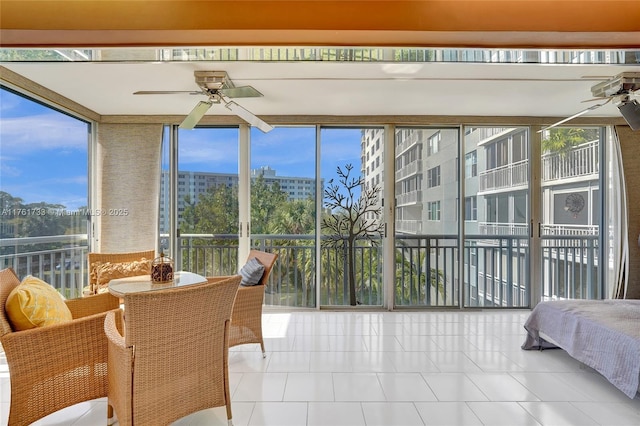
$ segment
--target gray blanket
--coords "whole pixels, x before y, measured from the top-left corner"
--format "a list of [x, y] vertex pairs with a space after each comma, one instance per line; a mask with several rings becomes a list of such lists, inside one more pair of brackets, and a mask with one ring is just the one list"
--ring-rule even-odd
[[542, 302], [535, 307], [524, 326], [528, 334], [522, 349], [541, 349], [555, 346], [539, 336], [541, 331], [574, 358], [596, 370], [630, 398], [634, 398], [638, 388], [640, 373], [640, 300], [562, 300]]

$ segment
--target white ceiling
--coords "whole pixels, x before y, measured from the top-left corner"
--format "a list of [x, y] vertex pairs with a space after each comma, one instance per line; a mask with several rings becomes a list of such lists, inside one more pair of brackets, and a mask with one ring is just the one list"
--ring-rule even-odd
[[[215, 62], [116, 63], [100, 62], [28, 63], [3, 63], [5, 67], [102, 115], [186, 115], [205, 96], [185, 94], [155, 95], [132, 95], [137, 90], [197, 90], [193, 70], [225, 70], [236, 86], [250, 85], [263, 93], [264, 97], [235, 99], [238, 103], [257, 115], [454, 115], [567, 117], [594, 104], [581, 102], [591, 98], [591, 87], [597, 82], [625, 71], [640, 72], [640, 65], [559, 65], [436, 63], [256, 62]], [[620, 117], [617, 108], [611, 103], [584, 116]], [[208, 115], [232, 114], [219, 104], [209, 110]]]

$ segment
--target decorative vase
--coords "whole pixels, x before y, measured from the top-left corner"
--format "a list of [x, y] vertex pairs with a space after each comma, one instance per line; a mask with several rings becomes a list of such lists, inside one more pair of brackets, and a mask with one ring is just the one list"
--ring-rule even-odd
[[153, 283], [165, 283], [173, 281], [174, 277], [174, 262], [170, 257], [166, 256], [161, 252], [159, 257], [155, 258], [151, 266], [151, 278]]

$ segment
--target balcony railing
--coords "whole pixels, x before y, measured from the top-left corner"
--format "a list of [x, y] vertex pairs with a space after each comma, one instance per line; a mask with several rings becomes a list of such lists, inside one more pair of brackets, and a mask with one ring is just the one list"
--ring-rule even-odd
[[406, 192], [402, 194], [398, 194], [396, 197], [396, 205], [399, 206], [414, 205], [418, 203], [422, 203], [422, 198], [423, 192], [418, 190], [413, 190], [415, 191]]
[[385, 48], [353, 47], [261, 47], [255, 48], [223, 47], [155, 48], [52, 49], [0, 49], [0, 61], [40, 61], [44, 62], [59, 61], [89, 62], [104, 61], [250, 61], [270, 62], [295, 61], [350, 62], [403, 62], [414, 63], [433, 62], [476, 63], [607, 64], [637, 63], [637, 52], [630, 50], [546, 50], [484, 49], [432, 49], [403, 47]]
[[545, 153], [542, 157], [542, 178], [543, 184], [558, 181], [566, 182], [569, 179], [579, 178], [588, 176], [596, 180], [599, 172], [599, 141], [593, 141], [579, 146], [563, 154], [555, 153]]
[[521, 160], [521, 161], [488, 170], [483, 171], [479, 173], [479, 192], [486, 192], [507, 189], [513, 190], [515, 188], [528, 186], [528, 160]]
[[11, 266], [21, 279], [27, 275], [34, 275], [49, 283], [57, 289], [67, 298], [81, 297], [83, 288], [87, 283], [87, 260], [88, 246], [86, 233], [77, 235], [66, 235], [0, 239], [0, 270]]
[[511, 235], [518, 236], [527, 236], [529, 233], [529, 225], [525, 223], [507, 223], [485, 222], [478, 222], [478, 230], [481, 235], [496, 236]]
[[422, 226], [423, 220], [396, 220], [396, 231], [401, 233], [418, 234], [422, 234]]
[[[461, 257], [458, 250], [459, 238], [454, 235], [397, 234], [395, 240], [395, 305], [401, 307], [428, 307], [459, 306], [460, 300], [468, 307], [525, 307], [529, 305], [528, 235], [465, 235], [465, 243]], [[252, 247], [278, 253], [279, 257], [266, 288], [265, 303], [272, 306], [291, 307], [340, 306], [349, 304], [346, 248], [320, 248], [320, 300], [317, 300], [315, 236], [309, 235], [253, 235]], [[87, 281], [86, 256], [88, 252], [86, 235], [66, 235], [34, 238], [13, 238], [0, 240], [0, 268], [13, 267], [21, 278], [31, 273], [50, 283], [67, 297], [79, 297]], [[603, 295], [599, 279], [598, 240], [595, 229], [575, 230], [557, 228], [555, 236], [551, 230], [542, 236], [543, 283], [543, 298], [599, 298]], [[207, 276], [236, 274], [238, 270], [238, 239], [236, 235], [182, 235], [179, 239], [179, 249], [175, 256], [177, 268]], [[380, 306], [383, 301], [383, 264], [381, 247], [362, 241], [355, 246], [356, 300], [365, 306]], [[459, 262], [463, 262], [463, 277], [459, 276]], [[574, 235], [557, 235], [574, 231]]]
[[414, 175], [422, 172], [422, 161], [417, 160], [403, 166], [396, 171], [396, 182], [401, 180], [409, 176]]

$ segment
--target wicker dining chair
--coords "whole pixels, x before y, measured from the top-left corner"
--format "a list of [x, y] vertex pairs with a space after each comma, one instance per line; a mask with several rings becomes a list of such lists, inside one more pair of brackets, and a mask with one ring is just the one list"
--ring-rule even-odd
[[107, 262], [114, 263], [119, 263], [139, 261], [145, 259], [151, 263], [155, 257], [155, 250], [146, 250], [148, 251], [143, 251], [119, 253], [102, 253], [96, 252], [88, 253], [87, 257], [89, 274], [88, 287], [88, 294], [95, 294], [99, 292], [96, 269], [102, 264]]
[[[4, 307], [10, 292], [21, 282], [12, 269], [0, 270], [0, 342], [5, 352], [10, 378], [10, 405], [8, 425], [28, 425], [43, 417], [74, 404], [107, 396], [107, 341], [103, 328], [107, 312], [118, 313], [119, 300], [108, 293], [65, 301], [72, 314], [72, 321], [20, 331], [13, 331]], [[111, 407], [105, 415], [105, 420], [111, 416]]]
[[[255, 250], [251, 250], [246, 261], [256, 257], [260, 263], [265, 267], [264, 272], [258, 285], [252, 286], [240, 286], [233, 308], [231, 322], [229, 341], [229, 347], [233, 347], [238, 345], [256, 343], [260, 345], [263, 357], [266, 357], [265, 349], [262, 330], [262, 311], [264, 299], [265, 288], [274, 265], [278, 257], [278, 254]], [[207, 277], [209, 282], [216, 282], [226, 277]]]
[[107, 315], [104, 326], [108, 341], [108, 401], [113, 407], [120, 426], [133, 425], [167, 425], [189, 414], [208, 408], [226, 406], [228, 422], [232, 426], [232, 419], [228, 369], [228, 337], [231, 311], [241, 277], [237, 275], [216, 283], [204, 283], [153, 291], [124, 294], [124, 333], [119, 326], [115, 312]]

